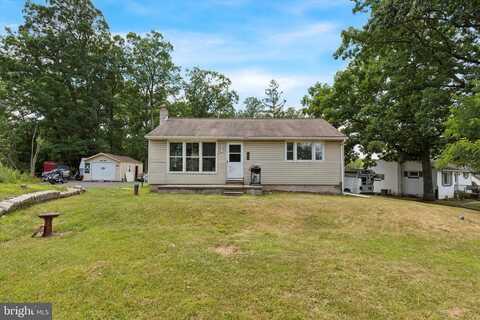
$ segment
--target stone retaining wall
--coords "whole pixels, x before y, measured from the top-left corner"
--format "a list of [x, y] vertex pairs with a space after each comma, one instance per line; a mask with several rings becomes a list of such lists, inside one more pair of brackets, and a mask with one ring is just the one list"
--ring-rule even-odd
[[55, 199], [64, 198], [80, 194], [85, 191], [83, 188], [77, 188], [69, 188], [65, 191], [42, 191], [26, 194], [2, 201], [0, 203], [0, 216], [21, 208], [37, 203], [39, 203]]

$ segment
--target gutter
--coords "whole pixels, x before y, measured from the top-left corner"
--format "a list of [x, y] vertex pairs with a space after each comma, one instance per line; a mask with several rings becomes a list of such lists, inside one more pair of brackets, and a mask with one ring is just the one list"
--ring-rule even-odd
[[315, 137], [232, 137], [204, 136], [154, 136], [148, 135], [144, 137], [149, 140], [168, 140], [191, 139], [195, 139], [199, 140], [203, 139], [214, 140], [227, 140], [256, 141], [260, 140], [267, 141], [271, 141], [300, 140], [313, 140], [336, 141], [340, 141], [344, 142], [348, 137], [321, 137], [323, 136]]

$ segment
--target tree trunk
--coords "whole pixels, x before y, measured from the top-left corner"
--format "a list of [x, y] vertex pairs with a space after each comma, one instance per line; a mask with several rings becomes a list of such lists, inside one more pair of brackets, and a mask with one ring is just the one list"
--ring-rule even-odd
[[40, 151], [40, 144], [38, 134], [37, 136], [38, 125], [36, 125], [34, 131], [32, 138], [31, 145], [30, 166], [30, 175], [35, 178], [35, 169], [38, 156], [38, 155]]
[[423, 199], [426, 201], [434, 201], [435, 199], [435, 194], [433, 186], [432, 165], [431, 166], [430, 151], [426, 151], [422, 157], [422, 161], [423, 181]]

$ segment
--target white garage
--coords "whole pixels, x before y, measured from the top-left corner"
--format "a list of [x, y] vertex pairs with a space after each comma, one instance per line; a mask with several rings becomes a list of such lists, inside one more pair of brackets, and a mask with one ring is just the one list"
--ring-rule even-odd
[[134, 181], [142, 176], [143, 176], [143, 165], [141, 162], [127, 156], [123, 156], [106, 153], [100, 153], [83, 160], [83, 181]]
[[91, 169], [91, 179], [97, 181], [112, 181], [116, 180], [116, 173], [115, 175], [116, 167], [116, 163], [112, 160], [107, 160], [104, 162], [93, 162], [92, 161], [90, 171]]

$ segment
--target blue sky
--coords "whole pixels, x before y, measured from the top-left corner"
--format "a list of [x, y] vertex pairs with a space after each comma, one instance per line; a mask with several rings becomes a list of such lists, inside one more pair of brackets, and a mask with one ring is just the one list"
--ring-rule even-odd
[[[94, 4], [104, 13], [112, 32], [122, 34], [131, 31], [143, 33], [153, 30], [162, 32], [175, 48], [173, 56], [176, 63], [184, 68], [196, 66], [221, 72], [227, 75], [233, 82], [234, 87], [240, 95], [241, 101], [251, 95], [261, 97], [270, 79], [276, 79], [285, 93], [289, 106], [300, 107], [300, 99], [316, 81], [332, 83], [335, 72], [345, 67], [345, 62], [333, 59], [332, 54], [340, 43], [342, 30], [350, 26], [360, 26], [367, 20], [366, 16], [352, 13], [353, 3], [347, 0], [161, 0], [93, 0]], [[0, 0], [0, 26], [16, 26], [22, 22], [22, 8], [25, 1], [15, 0]]]

